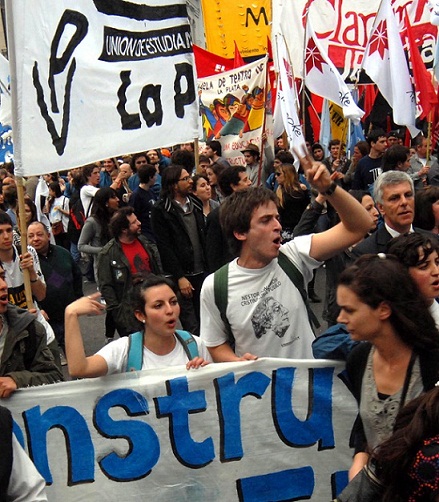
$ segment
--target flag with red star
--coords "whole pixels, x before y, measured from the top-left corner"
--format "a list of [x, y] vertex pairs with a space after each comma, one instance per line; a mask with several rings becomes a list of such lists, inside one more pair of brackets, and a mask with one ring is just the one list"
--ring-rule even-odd
[[311, 25], [310, 18], [308, 15], [305, 41], [304, 82], [306, 87], [313, 93], [329, 100], [333, 102], [341, 107], [345, 118], [350, 118], [355, 124], [359, 122], [364, 113], [356, 104], [347, 85], [321, 45]]
[[370, 38], [370, 47], [369, 54], [373, 54], [374, 52], [378, 52], [381, 58], [384, 59], [385, 52], [388, 50], [388, 46], [387, 23], [385, 19], [380, 22], [373, 32]]
[[306, 73], [310, 72], [312, 68], [316, 68], [323, 73], [322, 64], [326, 63], [325, 62], [313, 38], [310, 38], [306, 47], [305, 54], [305, 61]]
[[363, 59], [363, 68], [371, 79], [377, 86], [381, 93], [393, 110], [393, 119], [396, 124], [408, 127], [412, 136], [416, 135], [419, 131], [415, 128], [415, 114], [416, 110], [415, 95], [400, 35], [400, 28], [391, 4], [389, 0], [382, 0], [369, 39]]

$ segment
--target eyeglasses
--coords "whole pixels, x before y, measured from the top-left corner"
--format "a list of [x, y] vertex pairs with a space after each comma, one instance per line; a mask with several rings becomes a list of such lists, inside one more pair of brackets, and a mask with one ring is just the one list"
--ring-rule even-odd
[[190, 176], [185, 176], [187, 177], [180, 178], [179, 181], [184, 181], [186, 182], [190, 180], [191, 179]]
[[283, 172], [276, 172], [274, 173], [275, 177], [279, 177], [282, 173]]

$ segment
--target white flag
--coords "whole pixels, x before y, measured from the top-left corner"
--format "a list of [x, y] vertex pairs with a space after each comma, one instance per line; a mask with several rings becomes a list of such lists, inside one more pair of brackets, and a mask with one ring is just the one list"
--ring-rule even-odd
[[11, 102], [10, 91], [10, 77], [9, 62], [4, 56], [0, 54], [0, 123], [4, 126], [12, 126]]
[[416, 135], [415, 118], [416, 106], [414, 90], [410, 79], [410, 75], [401, 40], [397, 21], [389, 0], [382, 0], [364, 56], [363, 68], [378, 88], [393, 110], [393, 119], [396, 124], [408, 127], [412, 135]]
[[303, 72], [306, 86], [310, 91], [339, 105], [343, 110], [344, 117], [350, 119], [355, 123], [358, 123], [365, 113], [356, 104], [349, 89], [336, 68], [327, 55], [324, 50], [315, 34], [308, 17], [307, 23], [304, 66]]
[[[288, 141], [292, 152], [297, 151], [301, 152], [306, 151], [305, 140], [301, 124], [297, 113], [298, 103], [296, 88], [288, 55], [283, 37], [276, 37], [277, 53], [279, 64], [279, 81], [277, 99], [277, 107], [280, 107], [284, 127], [288, 137]], [[297, 169], [299, 166], [299, 160], [296, 158], [295, 165]]]

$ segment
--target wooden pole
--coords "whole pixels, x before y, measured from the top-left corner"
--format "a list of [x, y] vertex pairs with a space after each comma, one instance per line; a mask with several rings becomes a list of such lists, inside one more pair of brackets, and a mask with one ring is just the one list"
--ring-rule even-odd
[[[21, 237], [21, 253], [24, 254], [27, 252], [27, 233], [26, 216], [24, 200], [24, 192], [23, 177], [16, 177], [17, 193], [18, 198], [19, 226]], [[23, 275], [26, 301], [28, 309], [34, 309], [31, 287], [29, 271], [28, 269], [22, 269]]]
[[199, 166], [199, 138], [197, 137], [195, 138], [194, 139], [194, 147], [195, 167], [195, 171], [197, 174], [201, 174], [201, 170]]

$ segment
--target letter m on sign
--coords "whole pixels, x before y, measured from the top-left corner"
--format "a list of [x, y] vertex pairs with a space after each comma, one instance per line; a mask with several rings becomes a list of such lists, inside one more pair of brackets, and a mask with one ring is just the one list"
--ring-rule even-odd
[[262, 15], [266, 26], [268, 25], [268, 18], [264, 7], [261, 7], [257, 16], [254, 14], [251, 8], [247, 8], [246, 13], [246, 19], [245, 26], [248, 27], [249, 25], [249, 17], [251, 17], [254, 23], [254, 24], [259, 25], [260, 19]]

